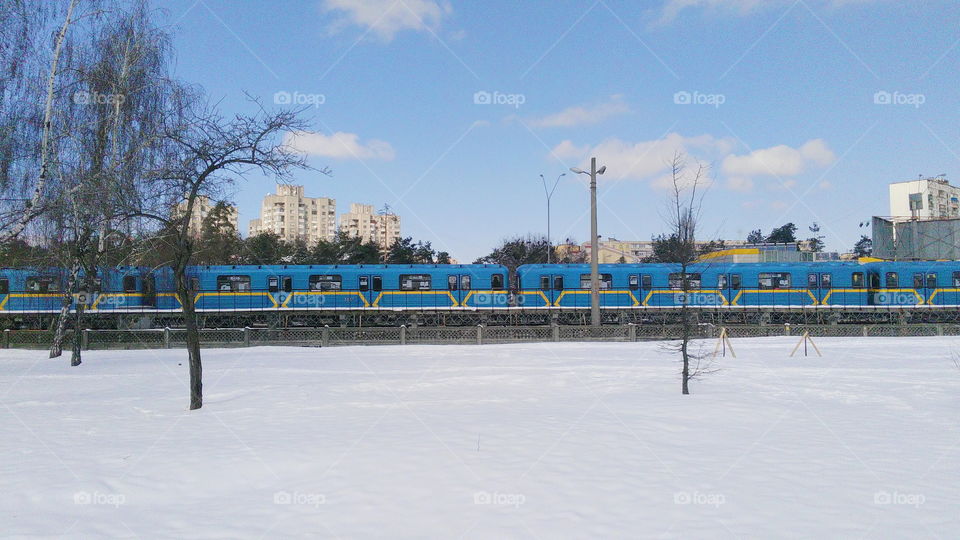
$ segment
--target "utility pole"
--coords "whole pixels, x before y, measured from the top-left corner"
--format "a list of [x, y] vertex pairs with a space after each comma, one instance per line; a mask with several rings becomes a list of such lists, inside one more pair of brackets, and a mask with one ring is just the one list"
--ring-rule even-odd
[[571, 171], [578, 174], [589, 174], [590, 178], [591, 213], [591, 325], [597, 327], [601, 324], [600, 310], [599, 277], [598, 259], [599, 255], [597, 216], [597, 176], [605, 173], [607, 167], [603, 166], [598, 170], [595, 156], [591, 160], [591, 169], [589, 173], [578, 168], [571, 168]]
[[551, 216], [550, 209], [551, 199], [561, 177], [565, 176], [565, 173], [561, 173], [557, 178], [552, 188], [548, 190], [545, 178], [544, 178], [543, 174], [540, 175], [543, 185], [546, 197], [547, 205], [547, 235], [548, 245], [547, 262], [549, 265], [552, 261], [552, 256], [553, 248], [551, 238]]

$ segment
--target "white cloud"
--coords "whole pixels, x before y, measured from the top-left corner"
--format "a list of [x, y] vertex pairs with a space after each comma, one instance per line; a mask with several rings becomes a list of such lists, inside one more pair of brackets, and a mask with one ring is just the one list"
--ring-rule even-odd
[[[786, 8], [794, 4], [795, 0], [666, 0], [661, 11], [660, 23], [672, 22], [681, 12], [689, 8], [701, 8], [744, 16], [763, 9], [780, 8]], [[811, 7], [841, 8], [847, 6], [879, 2], [884, 0], [810, 0]]]
[[302, 131], [288, 133], [284, 139], [284, 144], [290, 147], [295, 151], [312, 156], [321, 156], [336, 159], [373, 159], [392, 160], [395, 156], [394, 148], [387, 142], [371, 139], [362, 144], [359, 140], [359, 136], [351, 133], [337, 132], [331, 135]]
[[724, 173], [731, 177], [747, 178], [760, 176], [777, 177], [795, 176], [803, 172], [811, 165], [823, 167], [829, 165], [835, 161], [836, 157], [832, 151], [822, 139], [816, 139], [807, 142], [798, 149], [783, 145], [756, 150], [747, 155], [740, 156], [730, 155], [723, 160], [722, 168]]
[[734, 142], [729, 139], [721, 139], [708, 135], [685, 137], [676, 133], [671, 133], [662, 139], [633, 143], [614, 138], [605, 141], [593, 147], [587, 146], [579, 147], [569, 140], [563, 141], [552, 150], [552, 154], [560, 159], [576, 160], [581, 168], [589, 167], [588, 157], [597, 157], [599, 164], [607, 166], [607, 173], [601, 178], [608, 180], [647, 180], [655, 187], [665, 187], [667, 181], [664, 177], [670, 169], [670, 164], [676, 152], [682, 152], [688, 155], [691, 168], [695, 159], [699, 159], [707, 164], [718, 157], [726, 154], [733, 148]]
[[608, 118], [630, 112], [629, 106], [622, 101], [622, 95], [613, 95], [608, 101], [590, 106], [581, 106], [571, 107], [557, 113], [531, 120], [531, 125], [535, 127], [571, 127], [598, 123]]
[[323, 10], [341, 12], [344, 17], [333, 26], [340, 27], [351, 24], [368, 29], [386, 41], [392, 40], [397, 33], [404, 30], [425, 31], [438, 29], [443, 19], [452, 13], [452, 8], [448, 0], [323, 0], [321, 5]]

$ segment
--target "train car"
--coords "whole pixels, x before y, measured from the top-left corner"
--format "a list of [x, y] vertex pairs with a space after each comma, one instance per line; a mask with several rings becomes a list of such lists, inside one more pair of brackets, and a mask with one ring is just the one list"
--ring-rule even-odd
[[882, 261], [868, 264], [874, 269], [873, 281], [870, 283], [872, 295], [872, 305], [904, 307], [920, 306], [929, 307], [954, 307], [960, 305], [960, 262], [954, 261]]
[[[516, 294], [516, 305], [525, 309], [566, 308], [589, 308], [591, 303], [590, 264], [533, 264], [520, 266], [517, 270], [519, 288]], [[642, 306], [643, 301], [654, 289], [653, 275], [666, 276], [675, 265], [603, 264], [598, 267], [601, 308], [636, 308]]]
[[30, 268], [15, 269], [11, 268], [2, 268], [0, 272], [0, 312], [37, 313], [59, 312], [63, 303], [63, 297], [62, 288], [66, 282], [64, 270], [51, 268], [46, 269]]
[[271, 266], [211, 266], [190, 268], [196, 276], [196, 306], [199, 311], [279, 310], [434, 309], [506, 307], [507, 303], [506, 268], [498, 265], [275, 265]]

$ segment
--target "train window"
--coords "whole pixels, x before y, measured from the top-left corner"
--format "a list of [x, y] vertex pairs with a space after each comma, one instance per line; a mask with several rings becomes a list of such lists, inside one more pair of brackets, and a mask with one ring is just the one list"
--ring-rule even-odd
[[472, 279], [470, 275], [462, 275], [461, 278], [461, 290], [471, 290], [472, 284]]
[[960, 272], [956, 271], [954, 271], [952, 275], [953, 287], [960, 287]]
[[275, 293], [279, 291], [279, 278], [276, 276], [269, 276], [268, 279], [268, 291], [271, 293]]
[[[668, 284], [671, 289], [683, 289], [684, 274], [680, 273], [672, 273], [668, 275]], [[701, 287], [702, 279], [700, 273], [686, 273], [686, 280], [688, 289], [698, 289]]]
[[9, 290], [9, 280], [7, 279], [0, 279], [0, 294], [8, 294]]
[[554, 279], [554, 289], [556, 290], [560, 290], [562, 291], [564, 287], [563, 278], [562, 276], [555, 276]]
[[919, 273], [915, 273], [913, 278], [914, 288], [916, 289], [920, 289], [924, 287], [924, 283], [923, 274]]
[[373, 279], [373, 290], [378, 292], [383, 290], [382, 289], [382, 277], [380, 276], [373, 276], [372, 281]]
[[719, 289], [723, 289], [727, 288], [727, 278], [726, 274], [720, 274], [718, 275], [717, 284], [717, 288]]
[[315, 291], [340, 291], [342, 287], [342, 276], [338, 274], [334, 275], [310, 275], [308, 281], [310, 290]]
[[926, 277], [926, 288], [933, 289], [937, 288], [937, 273], [928, 273]]
[[851, 284], [852, 288], [864, 288], [864, 274], [861, 272], [853, 272], [851, 278]]
[[286, 292], [292, 292], [293, 287], [292, 286], [292, 277], [288, 276], [284, 276], [282, 279], [283, 287], [283, 291]]
[[820, 285], [822, 289], [831, 289], [832, 285], [832, 274], [828, 273], [824, 273], [820, 275]]
[[[91, 288], [90, 292], [99, 292], [102, 288], [102, 278], [94, 278], [90, 283]], [[145, 278], [144, 283], [147, 284], [147, 278]]]
[[221, 292], [249, 292], [251, 289], [251, 277], [244, 275], [221, 275], [217, 277], [217, 290]]
[[887, 272], [885, 275], [885, 284], [886, 288], [890, 289], [894, 289], [899, 288], [899, 282], [898, 273], [894, 272]]
[[[599, 289], [608, 289], [612, 288], [612, 274], [599, 274]], [[580, 281], [580, 289], [591, 289], [591, 279], [590, 274], [581, 274]]]
[[129, 293], [137, 292], [136, 281], [136, 276], [125, 276], [123, 279], [122, 284], [124, 292]]
[[652, 284], [652, 275], [648, 274], [641, 275], [641, 288], [647, 290], [652, 289], [653, 285]]
[[458, 289], [457, 276], [455, 275], [448, 275], [448, 290], [452, 291], [456, 291]]
[[369, 277], [367, 276], [360, 276], [359, 279], [359, 290], [362, 291], [368, 291], [369, 289]]
[[740, 290], [742, 285], [742, 278], [741, 274], [731, 274], [731, 290]]
[[58, 278], [46, 276], [31, 276], [26, 279], [25, 288], [28, 293], [52, 293], [59, 292], [60, 286]]
[[815, 273], [809, 273], [808, 276], [808, 280], [807, 289], [818, 289], [818, 275]]
[[418, 291], [431, 290], [432, 276], [428, 274], [406, 274], [400, 276], [400, 290], [407, 291]]
[[549, 290], [550, 288], [550, 277], [548, 276], [541, 276], [540, 279], [540, 289], [543, 290]]
[[784, 272], [774, 272], [772, 273], [760, 273], [758, 276], [758, 288], [762, 290], [781, 289], [789, 289], [792, 285], [792, 277], [790, 273]]
[[502, 274], [493, 274], [491, 277], [491, 288], [495, 290], [504, 289], [504, 279]]
[[191, 277], [190, 279], [189, 286], [189, 290], [193, 292], [199, 292], [200, 290], [200, 281], [198, 277]]
[[640, 284], [639, 279], [639, 275], [629, 275], [629, 289], [632, 290], [636, 290], [638, 289]]

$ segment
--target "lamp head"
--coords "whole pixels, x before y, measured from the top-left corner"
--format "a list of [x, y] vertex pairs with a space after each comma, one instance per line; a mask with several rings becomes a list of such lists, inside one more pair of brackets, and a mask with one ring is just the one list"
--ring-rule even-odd
[[597, 174], [599, 175], [603, 175], [604, 174], [606, 170], [606, 166], [602, 166], [601, 168], [597, 170]]
[[572, 167], [571, 169], [570, 167], [570, 171], [576, 174], [587, 174], [586, 172], [581, 169], [576, 167]]

